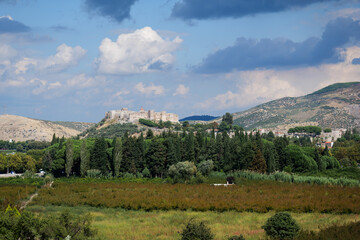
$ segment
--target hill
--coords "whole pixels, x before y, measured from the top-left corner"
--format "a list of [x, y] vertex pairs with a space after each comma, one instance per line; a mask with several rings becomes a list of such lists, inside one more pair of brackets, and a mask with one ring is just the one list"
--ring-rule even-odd
[[215, 119], [218, 118], [218, 117], [206, 115], [195, 115], [193, 116], [186, 117], [184, 118], [179, 120], [180, 122], [185, 121], [210, 121]]
[[245, 111], [233, 113], [234, 124], [242, 126], [246, 129], [261, 128], [275, 128], [286, 129], [298, 125], [317, 125], [324, 128], [360, 128], [360, 82], [352, 82], [350, 83], [337, 83], [326, 87], [308, 95], [300, 97], [287, 97], [265, 103], [257, 106]]
[[[60, 137], [64, 136], [66, 138], [76, 136], [82, 131], [77, 130], [73, 127], [63, 126], [67, 124], [59, 124], [60, 122], [55, 122], [39, 120], [24, 117], [20, 116], [10, 115], [0, 115], [0, 128], [1, 130], [0, 135], [0, 139], [7, 141], [11, 139], [17, 141], [25, 141], [29, 140], [44, 141], [51, 141], [52, 137], [54, 133]], [[73, 125], [85, 125], [87, 124], [73, 123]], [[65, 123], [70, 124], [70, 122], [62, 122], [60, 123]]]

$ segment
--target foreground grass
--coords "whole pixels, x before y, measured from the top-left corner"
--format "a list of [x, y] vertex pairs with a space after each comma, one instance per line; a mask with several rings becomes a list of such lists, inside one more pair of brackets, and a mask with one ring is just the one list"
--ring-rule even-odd
[[335, 213], [360, 213], [360, 187], [327, 186], [303, 184], [296, 184], [268, 181], [244, 181], [239, 184], [227, 187], [215, 187], [208, 184], [187, 185], [183, 184], [126, 183], [55, 183], [53, 189], [40, 189], [38, 197], [34, 200], [33, 205], [43, 205], [47, 204], [69, 206], [77, 206], [86, 205], [96, 207], [123, 208], [130, 210], [186, 210], [190, 209], [198, 211], [232, 211], [264, 212], [273, 211], [312, 212]]
[[[44, 206], [35, 205], [27, 207], [27, 210], [40, 214], [46, 215], [60, 212], [64, 210], [69, 210], [75, 214], [81, 214], [90, 213], [94, 218], [93, 226], [98, 229], [98, 234], [99, 238], [104, 240], [111, 239], [129, 240], [180, 239], [180, 232], [184, 227], [186, 222], [192, 218], [204, 221], [208, 224], [212, 231], [216, 235], [215, 239], [220, 240], [224, 240], [229, 236], [242, 234], [248, 240], [262, 239], [265, 237], [264, 232], [261, 227], [275, 212], [261, 213], [256, 213], [228, 211], [223, 213], [208, 211], [204, 212], [186, 211], [154, 211], [150, 212], [129, 210], [114, 208], [99, 208], [83, 206], [74, 207], [52, 206]], [[359, 215], [353, 214], [340, 215], [332, 214], [310, 213], [291, 213], [303, 230], [317, 230], [333, 224], [343, 224], [355, 221], [360, 221]]]

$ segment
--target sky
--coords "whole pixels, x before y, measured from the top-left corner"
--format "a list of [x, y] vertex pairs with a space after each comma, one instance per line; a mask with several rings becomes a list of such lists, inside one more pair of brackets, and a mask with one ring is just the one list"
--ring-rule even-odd
[[222, 115], [226, 112], [239, 112], [265, 102], [284, 97], [295, 97], [307, 94], [334, 83], [360, 81], [360, 0], [153, 0], [0, 0], [0, 113], [12, 114], [44, 120], [98, 122], [104, 117], [106, 111], [124, 108], [137, 111], [142, 107], [146, 110], [165, 111], [178, 114], [180, 118], [192, 115]]

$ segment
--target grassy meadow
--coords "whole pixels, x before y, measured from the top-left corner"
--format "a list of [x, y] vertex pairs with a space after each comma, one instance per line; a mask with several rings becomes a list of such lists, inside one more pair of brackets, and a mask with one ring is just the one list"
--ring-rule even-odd
[[[215, 235], [215, 239], [220, 240], [224, 240], [229, 236], [242, 234], [248, 240], [262, 239], [266, 237], [261, 227], [275, 212], [273, 211], [262, 213], [238, 212], [234, 211], [221, 212], [208, 211], [202, 212], [189, 210], [185, 211], [174, 210], [166, 211], [154, 211], [148, 212], [140, 210], [126, 210], [119, 208], [100, 208], [85, 206], [69, 207], [44, 205], [46, 206], [34, 205], [29, 206], [27, 210], [40, 214], [46, 214], [57, 213], [67, 209], [76, 214], [90, 213], [93, 217], [93, 225], [98, 231], [99, 239], [141, 240], [152, 240], [156, 239], [171, 240], [180, 239], [180, 232], [187, 221], [193, 218], [197, 220], [205, 221]], [[340, 225], [360, 220], [359, 214], [340, 214], [308, 213], [291, 213], [302, 228], [306, 230], [317, 230], [336, 223]]]

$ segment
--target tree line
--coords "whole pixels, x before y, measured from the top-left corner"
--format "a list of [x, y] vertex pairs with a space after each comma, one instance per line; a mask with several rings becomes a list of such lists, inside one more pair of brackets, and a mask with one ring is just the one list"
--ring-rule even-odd
[[102, 175], [118, 177], [127, 174], [152, 177], [164, 177], [168, 175], [170, 166], [175, 165], [180, 162], [189, 162], [201, 168], [211, 161], [213, 170], [227, 172], [241, 170], [249, 170], [264, 173], [271, 173], [277, 171], [299, 172], [316, 171], [322, 171], [327, 169], [340, 167], [339, 162], [328, 149], [320, 149], [304, 141], [304, 147], [299, 141], [295, 141], [285, 137], [275, 137], [273, 133], [260, 135], [260, 133], [248, 134], [241, 130], [236, 130], [235, 135], [231, 139], [227, 131], [220, 133], [201, 131], [195, 132], [189, 131], [177, 132], [167, 131], [155, 137], [150, 128], [145, 137], [142, 133], [137, 139], [126, 134], [122, 137], [116, 137], [112, 139], [98, 138], [90, 138], [81, 140], [71, 139], [55, 143], [45, 150], [42, 160], [42, 166], [44, 170], [51, 172], [56, 176], [85, 176], [89, 170], [99, 170]]

